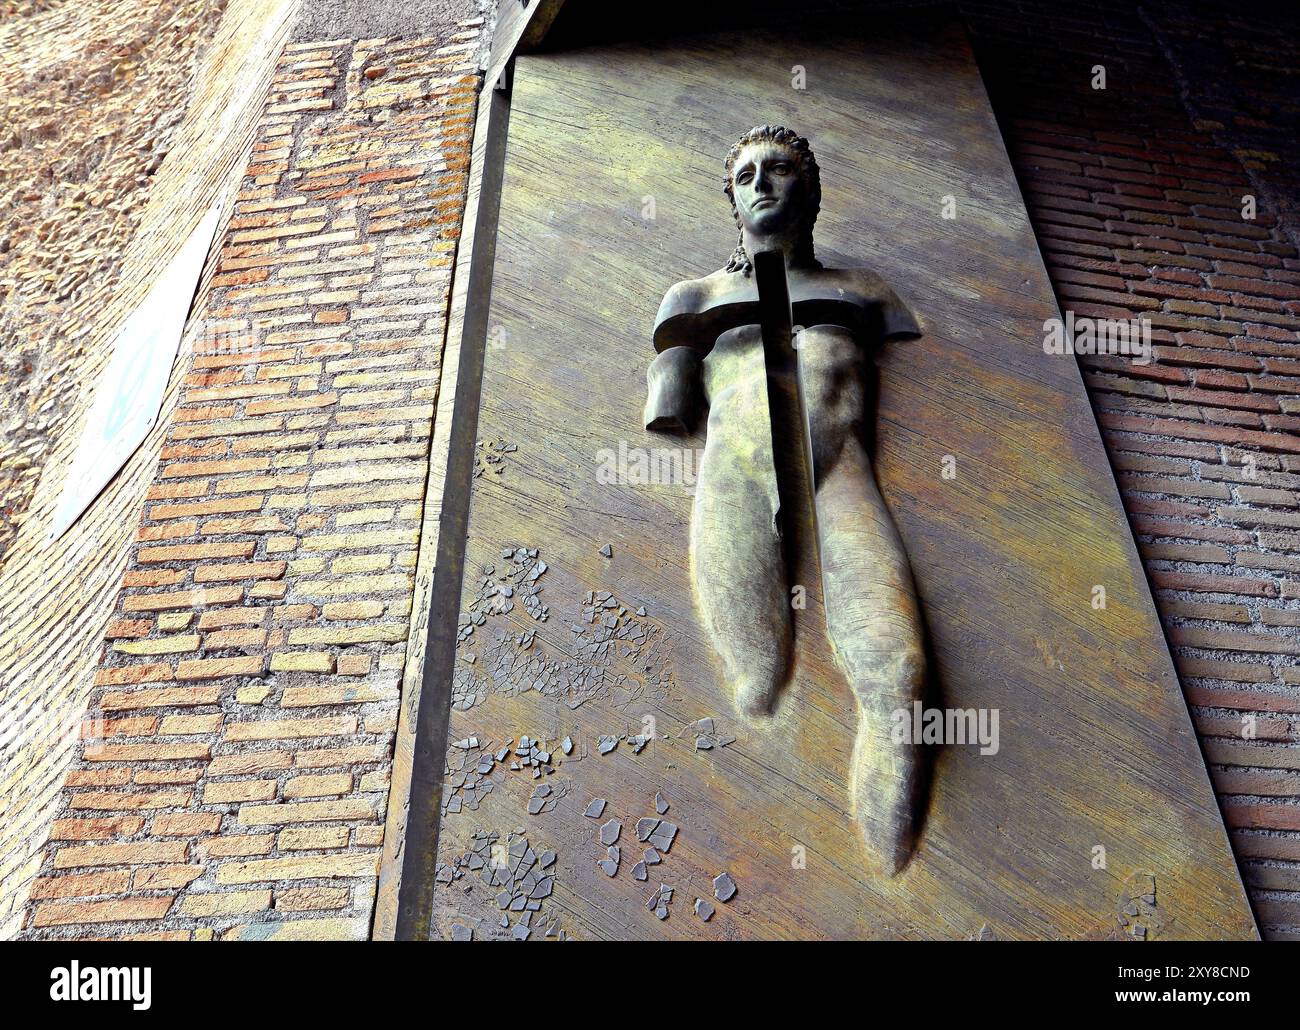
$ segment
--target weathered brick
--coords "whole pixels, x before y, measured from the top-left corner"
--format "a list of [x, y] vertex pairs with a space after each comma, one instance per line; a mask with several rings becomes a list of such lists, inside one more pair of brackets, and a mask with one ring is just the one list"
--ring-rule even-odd
[[192, 918], [201, 918], [245, 914], [269, 908], [271, 904], [271, 890], [257, 890], [222, 893], [189, 893], [180, 902], [179, 915]]
[[383, 602], [372, 600], [359, 600], [361, 601], [338, 602], [323, 605], [322, 614], [325, 619], [333, 621], [356, 621], [377, 618], [383, 614], [385, 607]]
[[359, 799], [343, 799], [332, 801], [319, 801], [262, 805], [245, 805], [240, 809], [238, 818], [241, 824], [250, 826], [358, 819], [368, 820], [377, 818], [375, 811], [369, 802]]
[[199, 619], [198, 630], [203, 631], [221, 629], [236, 626], [261, 626], [266, 620], [268, 609], [259, 607], [245, 607], [202, 612]]
[[313, 798], [344, 795], [349, 792], [353, 785], [353, 777], [347, 773], [338, 774], [302, 775], [291, 777], [285, 784], [284, 795], [285, 799]]
[[235, 541], [237, 542], [210, 543], [161, 546], [140, 549], [137, 560], [142, 562], [187, 561], [250, 556], [256, 546], [251, 542]]
[[151, 742], [126, 744], [112, 743], [101, 744], [93, 750], [87, 748], [86, 757], [88, 761], [111, 761], [134, 762], [200, 760], [209, 757], [209, 745], [202, 742]]
[[220, 825], [220, 814], [204, 812], [191, 812], [189, 813], [161, 813], [154, 816], [150, 828], [150, 833], [154, 836], [162, 837], [181, 836], [200, 836], [216, 832]]
[[54, 867], [58, 869], [97, 866], [137, 865], [167, 863], [181, 863], [185, 861], [188, 845], [185, 841], [144, 841], [139, 843], [99, 844], [60, 848], [55, 854]]
[[252, 741], [347, 735], [356, 732], [357, 720], [352, 716], [331, 716], [311, 719], [240, 721], [226, 723], [225, 738], [229, 741]]
[[126, 691], [107, 691], [100, 697], [100, 706], [104, 711], [125, 710], [139, 710], [156, 707], [193, 707], [216, 704], [219, 697], [219, 687], [167, 687]]
[[209, 632], [204, 638], [203, 644], [204, 650], [210, 651], [228, 649], [259, 649], [264, 646], [267, 640], [267, 631], [258, 629], [241, 629]]
[[78, 902], [50, 902], [37, 905], [31, 924], [36, 927], [153, 920], [160, 919], [167, 914], [173, 902], [172, 897], [134, 897], [125, 899]]
[[158, 733], [163, 736], [176, 735], [210, 734], [215, 732], [220, 726], [224, 718], [220, 713], [208, 715], [170, 715], [163, 718]]
[[122, 654], [145, 656], [185, 653], [198, 650], [200, 641], [199, 635], [173, 635], [155, 639], [124, 642], [118, 642], [113, 645], [114, 650]]
[[137, 792], [96, 791], [75, 793], [70, 797], [69, 808], [82, 810], [125, 811], [180, 807], [188, 805], [192, 796], [189, 791], [161, 791]]
[[[286, 568], [286, 563], [282, 561], [267, 561], [212, 565], [199, 565], [194, 572], [195, 583], [208, 582], [216, 582], [247, 579], [277, 579], [283, 576]], [[249, 548], [250, 554], [252, 546], [250, 543]]]
[[177, 891], [187, 886], [203, 875], [205, 867], [200, 865], [185, 865], [179, 863], [174, 865], [146, 866], [139, 867], [131, 879], [131, 891]]
[[397, 643], [406, 640], [410, 628], [404, 623], [379, 623], [362, 626], [346, 627], [304, 627], [290, 630], [288, 639], [291, 645], [346, 645], [379, 642]]
[[36, 899], [88, 898], [97, 896], [126, 893], [131, 877], [129, 870], [107, 870], [98, 872], [39, 878], [32, 883], [29, 897]]
[[233, 658], [199, 659], [179, 662], [175, 675], [177, 680], [199, 680], [240, 676], [261, 676], [264, 671], [264, 658], [258, 655]]
[[254, 801], [267, 801], [274, 798], [277, 790], [277, 783], [273, 780], [241, 780], [237, 781], [219, 781], [207, 783], [203, 791], [203, 804], [224, 804]]
[[344, 848], [348, 843], [350, 832], [348, 826], [294, 826], [281, 830], [277, 836], [277, 847], [282, 850], [326, 850]]
[[143, 818], [136, 816], [120, 816], [116, 817], [76, 818], [59, 819], [53, 823], [50, 834], [50, 839], [56, 841], [85, 840], [104, 840], [119, 836], [128, 837], [133, 835], [141, 829], [144, 822]]
[[358, 746], [304, 750], [295, 752], [293, 762], [296, 767], [305, 768], [322, 768], [352, 766], [384, 760], [388, 754], [386, 748], [380, 745], [362, 745]]
[[128, 611], [154, 611], [185, 608], [197, 608], [234, 603], [243, 599], [243, 589], [240, 585], [225, 587], [206, 587], [193, 590], [146, 594], [132, 594], [123, 598], [123, 610]]
[[343, 655], [338, 658], [337, 671], [339, 675], [348, 676], [368, 676], [371, 670], [372, 659], [370, 655]]
[[305, 886], [276, 892], [275, 909], [283, 911], [319, 911], [334, 910], [347, 907], [350, 895], [349, 889], [320, 886]]
[[285, 709], [329, 705], [354, 704], [397, 699], [399, 692], [395, 681], [354, 684], [322, 684], [315, 686], [284, 688], [280, 705]]
[[216, 882], [223, 885], [236, 885], [261, 882], [302, 879], [364, 878], [376, 875], [378, 868], [378, 855], [347, 855], [296, 857], [258, 860], [236, 863], [224, 863], [217, 868]]
[[327, 652], [295, 651], [280, 651], [271, 656], [271, 671], [297, 671], [321, 673], [329, 673], [334, 671], [334, 656]]
[[238, 775], [271, 772], [289, 768], [292, 762], [292, 755], [286, 751], [257, 751], [216, 756], [210, 763], [208, 769], [210, 776]]

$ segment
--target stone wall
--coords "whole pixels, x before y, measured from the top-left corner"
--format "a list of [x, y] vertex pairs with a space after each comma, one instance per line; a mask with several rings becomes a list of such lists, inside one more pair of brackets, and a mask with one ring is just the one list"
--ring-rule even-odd
[[[105, 245], [120, 246], [121, 273], [91, 277], [67, 315], [77, 327], [66, 344], [53, 335], [54, 355], [71, 382], [60, 387], [71, 399], [61, 414], [28, 509], [0, 570], [0, 825], [0, 934], [16, 932], [60, 796], [104, 642], [104, 631], [121, 585], [129, 551], [177, 394], [183, 358], [164, 399], [157, 427], [86, 514], [58, 542], [44, 539], [99, 376], [111, 352], [114, 333], [144, 297], [161, 265], [170, 260], [214, 202], [230, 199], [237, 188], [277, 54], [288, 30], [292, 1], [231, 0], [219, 26], [207, 40], [169, 155], [154, 174], [150, 195], [128, 244], [106, 236]], [[6, 53], [26, 54], [25, 43], [47, 44], [46, 60], [83, 51], [84, 16], [95, 29], [92, 39], [110, 39], [118, 28], [108, 16], [114, 9], [126, 21], [131, 11], [108, 3], [96, 5], [65, 4], [50, 11], [64, 28], [31, 37], [4, 35]], [[181, 343], [182, 356], [194, 345], [198, 326], [193, 326]], [[199, 287], [197, 304], [203, 305], [211, 269]], [[37, 318], [32, 331], [45, 334], [51, 325]], [[132, 163], [135, 152], [128, 146], [122, 160]], [[6, 23], [21, 30], [28, 21]]]
[[101, 0], [95, 3], [6, 4], [0, 27], [0, 213], [0, 445], [0, 564], [13, 540], [59, 431], [77, 404], [94, 312], [120, 283], [123, 256], [135, 234], [192, 93], [198, 61], [221, 16], [225, 0]]

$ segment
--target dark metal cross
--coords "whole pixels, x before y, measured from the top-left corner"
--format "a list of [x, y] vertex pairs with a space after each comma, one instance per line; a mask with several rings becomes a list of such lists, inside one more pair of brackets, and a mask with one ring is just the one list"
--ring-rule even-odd
[[814, 488], [814, 462], [811, 434], [811, 423], [805, 387], [804, 359], [795, 330], [784, 254], [779, 251], [762, 251], [752, 256], [759, 303], [759, 312], [766, 370], [770, 423], [782, 527], [790, 540], [794, 538], [800, 508], [807, 512], [812, 531], [811, 542], [815, 552], [818, 538]]

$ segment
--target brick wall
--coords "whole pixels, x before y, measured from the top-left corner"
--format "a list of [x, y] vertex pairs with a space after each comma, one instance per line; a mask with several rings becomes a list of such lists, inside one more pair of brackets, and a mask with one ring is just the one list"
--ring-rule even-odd
[[190, 363], [111, 622], [83, 733], [29, 910], [28, 936], [269, 937], [364, 937], [368, 934], [402, 671], [450, 277], [464, 200], [477, 80], [477, 19], [435, 38], [293, 43], [281, 57], [203, 315], [206, 331]]
[[[1297, 258], [1296, 156], [1300, 67], [1296, 16], [1263, 4], [1237, 15], [1219, 5], [1191, 3], [1142, 7], [1114, 2], [1070, 9], [1054, 5], [963, 4], [981, 64], [1061, 306], [1083, 316], [1150, 319], [1156, 358], [1145, 368], [1111, 356], [1080, 360], [1261, 928], [1272, 939], [1300, 939], [1300, 484], [1300, 264]], [[1242, 197], [1255, 195], [1259, 216], [1243, 220]], [[1106, 90], [1092, 89], [1093, 68], [1106, 66]], [[1243, 716], [1254, 716], [1253, 739], [1243, 736]]]

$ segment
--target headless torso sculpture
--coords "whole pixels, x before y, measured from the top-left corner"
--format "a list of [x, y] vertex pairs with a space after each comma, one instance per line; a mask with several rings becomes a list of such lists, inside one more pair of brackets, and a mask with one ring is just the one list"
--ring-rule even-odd
[[[893, 736], [894, 712], [910, 711], [924, 690], [925, 660], [917, 599], [906, 552], [878, 488], [867, 448], [873, 346], [883, 339], [919, 333], [913, 316], [880, 277], [866, 269], [826, 269], [814, 257], [812, 233], [820, 202], [819, 170], [807, 141], [782, 127], [760, 126], [745, 134], [727, 156], [725, 185], [740, 231], [740, 243], [725, 268], [703, 278], [678, 283], [667, 292], [658, 313], [645, 419], [647, 430], [670, 431], [690, 427], [701, 389], [710, 411], [691, 528], [691, 578], [699, 610], [740, 713], [753, 720], [771, 718], [791, 662], [792, 610], [782, 533], [792, 533], [790, 476], [778, 470], [803, 460], [803, 492], [812, 494], [813, 543], [819, 557], [827, 632], [837, 663], [857, 699], [859, 722], [852, 758], [848, 797], [874, 869], [892, 876], [906, 865], [916, 840], [923, 780], [918, 746]], [[797, 354], [797, 371], [777, 360], [760, 308], [771, 310], [754, 273], [755, 258], [784, 272], [789, 301], [782, 298]], [[799, 420], [781, 416], [780, 396], [800, 395], [788, 411], [800, 411]]]

